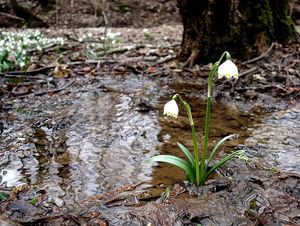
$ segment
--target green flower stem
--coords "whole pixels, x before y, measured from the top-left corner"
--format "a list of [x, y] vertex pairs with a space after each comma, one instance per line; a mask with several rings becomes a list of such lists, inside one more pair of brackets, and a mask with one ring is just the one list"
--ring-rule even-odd
[[175, 94], [172, 99], [176, 100], [177, 96], [178, 97], [185, 107], [188, 117], [192, 132], [193, 145], [194, 151], [194, 157], [195, 161], [194, 165], [196, 170], [196, 186], [199, 186], [201, 177], [200, 178], [199, 160], [199, 152], [197, 139], [196, 134], [195, 127], [194, 123], [190, 106], [187, 102], [183, 100], [179, 94]]
[[211, 95], [213, 80], [216, 74], [218, 67], [222, 61], [225, 56], [226, 56], [226, 59], [230, 59], [231, 58], [229, 53], [226, 51], [225, 51], [220, 58], [213, 66], [211, 72], [209, 73], [208, 84], [207, 103], [206, 108], [205, 127], [203, 145], [203, 147], [201, 155], [200, 174], [201, 182], [200, 180], [200, 185], [203, 185], [205, 181], [205, 163], [207, 152], [208, 141], [209, 131], [209, 127], [211, 112]]

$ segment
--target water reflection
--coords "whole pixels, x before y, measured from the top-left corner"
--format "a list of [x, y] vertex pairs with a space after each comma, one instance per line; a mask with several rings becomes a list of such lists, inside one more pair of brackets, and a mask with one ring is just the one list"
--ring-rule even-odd
[[281, 111], [269, 116], [263, 121], [255, 126], [256, 128], [251, 130], [251, 136], [244, 143], [249, 147], [249, 151], [254, 161], [258, 162], [259, 166], [272, 170], [277, 168], [284, 171], [300, 173], [300, 154], [299, 150], [300, 144], [299, 145], [300, 129], [300, 104], [294, 107], [285, 111]]
[[[181, 90], [181, 86], [172, 81], [165, 82], [137, 75], [130, 75], [111, 78], [107, 76], [99, 79], [98, 83], [108, 89], [95, 89], [95, 84], [86, 85], [84, 92], [77, 90], [67, 95], [61, 94], [50, 96], [35, 97], [13, 102], [11, 111], [1, 115], [4, 127], [1, 139], [3, 144], [0, 148], [1, 157], [0, 164], [1, 188], [10, 187], [24, 183], [32, 184], [47, 190], [50, 200], [59, 206], [77, 203], [91, 195], [111, 189], [128, 183], [145, 182], [142, 188], [147, 188], [153, 186], [164, 187], [160, 184], [170, 185], [176, 180], [184, 179], [183, 172], [175, 167], [164, 164], [159, 164], [153, 167], [145, 161], [156, 154], [170, 154], [183, 156], [175, 142], [180, 142], [192, 151], [192, 143], [189, 125], [184, 111], [182, 110], [177, 120], [162, 116], [163, 105], [176, 90]], [[299, 110], [264, 122], [262, 117], [254, 114], [246, 114], [223, 104], [214, 103], [210, 133], [210, 147], [221, 138], [232, 133], [239, 133], [239, 138], [228, 143], [224, 148], [225, 152], [246, 140], [247, 145], [254, 148], [254, 144], [258, 143], [271, 153], [275, 150], [277, 155], [270, 154], [274, 165], [281, 164], [289, 170], [299, 164], [296, 158], [292, 158], [286, 153], [292, 153], [294, 157], [299, 154], [293, 148], [298, 145], [297, 140], [299, 123], [293, 122], [298, 120]], [[193, 108], [199, 142], [203, 133], [205, 102], [199, 103], [199, 96], [196, 95], [198, 86], [191, 86], [187, 99]], [[288, 133], [292, 128], [294, 136]], [[285, 136], [277, 136], [284, 132]], [[253, 138], [248, 138], [251, 133]]]

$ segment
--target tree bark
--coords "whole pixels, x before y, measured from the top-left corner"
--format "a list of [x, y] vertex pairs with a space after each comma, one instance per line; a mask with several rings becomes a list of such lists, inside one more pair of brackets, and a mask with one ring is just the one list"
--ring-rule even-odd
[[297, 33], [290, 17], [288, 16], [289, 4], [289, 0], [177, 0], [184, 28], [183, 38], [179, 55], [179, 60], [184, 61], [189, 60], [189, 62], [206, 63], [214, 61], [226, 50], [230, 52], [235, 58], [246, 59], [256, 56], [265, 51], [272, 42], [277, 41], [286, 44], [297, 40]]
[[46, 23], [39, 18], [33, 14], [27, 9], [18, 4], [19, 3], [15, 0], [10, 0], [11, 5], [13, 10], [17, 16], [24, 19], [26, 24], [26, 26], [33, 28], [36, 27], [48, 27], [47, 23]]
[[55, 0], [38, 0], [39, 4], [41, 5], [44, 10], [50, 10], [52, 9], [55, 2]]

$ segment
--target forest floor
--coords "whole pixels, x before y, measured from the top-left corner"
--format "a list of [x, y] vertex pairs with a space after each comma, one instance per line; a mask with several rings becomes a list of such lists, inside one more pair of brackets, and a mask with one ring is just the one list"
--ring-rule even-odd
[[[165, 25], [180, 24], [180, 18], [176, 4], [176, 0], [166, 0], [168, 1], [156, 0], [143, 1], [133, 0], [122, 0], [118, 1], [107, 1], [104, 12], [107, 19], [107, 25], [110, 27], [144, 27], [152, 27], [160, 25]], [[106, 25], [100, 12], [96, 17], [94, 8], [90, 0], [64, 0], [58, 1], [54, 8], [47, 11], [43, 10], [37, 3], [37, 1], [30, 0], [28, 1], [19, 1], [21, 5], [25, 7], [45, 22], [51, 27], [68, 28], [97, 27]], [[0, 14], [0, 27], [24, 27], [25, 24], [16, 19]], [[8, 0], [0, 0], [1, 13], [2, 12], [13, 15], [15, 15]], [[96, 0], [102, 8], [101, 0]]]
[[[59, 1], [57, 9], [45, 14], [34, 1], [21, 2], [32, 10], [53, 28], [40, 30], [49, 37], [64, 37], [64, 44], [58, 47], [52, 45], [45, 47], [43, 51], [32, 50], [27, 71], [17, 69], [0, 73], [0, 102], [1, 120], [0, 127], [1, 135], [6, 136], [5, 142], [14, 135], [12, 126], [15, 116], [11, 112], [20, 112], [18, 103], [33, 103], [32, 108], [42, 105], [36, 101], [46, 101], [56, 96], [61, 100], [70, 95], [88, 92], [91, 86], [103, 94], [112, 92], [113, 84], [100, 84], [101, 79], [122, 78], [133, 76], [141, 76], [150, 83], [145, 85], [145, 90], [156, 90], [171, 86], [168, 95], [175, 90], [190, 99], [205, 99], [207, 78], [211, 65], [197, 65], [192, 68], [182, 68], [175, 58], [179, 50], [182, 36], [182, 28], [175, 1], [112, 1], [107, 12], [109, 28], [104, 28], [101, 15], [95, 19], [93, 9], [88, 1]], [[0, 225], [164, 225], [244, 225], [300, 225], [300, 191], [299, 163], [293, 172], [282, 172], [276, 168], [267, 168], [262, 166], [263, 159], [249, 162], [234, 161], [226, 167], [225, 174], [219, 173], [219, 179], [211, 180], [207, 185], [197, 189], [190, 185], [175, 182], [171, 187], [171, 191], [142, 198], [136, 192], [141, 183], [124, 185], [92, 196], [73, 207], [60, 206], [48, 200], [47, 191], [43, 188], [29, 184], [24, 184], [11, 188], [0, 188], [1, 212]], [[286, 123], [280, 129], [280, 133], [271, 135], [281, 141], [278, 145], [292, 146], [299, 151], [298, 137], [291, 135], [289, 130], [299, 134], [300, 68], [300, 44], [284, 46], [274, 43], [264, 54], [246, 62], [235, 61], [240, 69], [240, 78], [235, 81], [216, 80], [213, 98], [215, 102], [221, 102], [242, 112], [254, 111], [259, 116], [261, 111], [271, 113], [271, 125], [277, 118]], [[254, 158], [260, 159], [265, 147], [266, 142], [260, 137], [248, 147], [247, 153]], [[146, 101], [140, 101], [136, 107], [146, 115], [159, 110]], [[0, 15], [0, 26], [7, 27], [11, 26], [20, 27], [19, 21], [6, 16]], [[4, 13], [13, 14], [8, 1], [1, 0], [0, 4]], [[4, 148], [0, 151], [1, 163], [4, 168], [9, 160], [5, 161]], [[150, 86], [154, 81], [162, 84], [160, 88]], [[274, 132], [269, 124], [267, 134]], [[14, 149], [13, 145], [7, 143], [7, 149]], [[2, 172], [2, 180], [8, 173]], [[291, 122], [291, 128], [284, 126]], [[16, 133], [19, 137], [19, 126]], [[231, 120], [230, 124], [237, 123]]]

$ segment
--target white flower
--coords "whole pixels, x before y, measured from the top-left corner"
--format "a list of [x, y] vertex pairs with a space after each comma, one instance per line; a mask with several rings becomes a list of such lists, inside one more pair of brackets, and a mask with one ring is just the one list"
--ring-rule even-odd
[[178, 106], [175, 100], [170, 100], [172, 101], [167, 102], [164, 107], [164, 113], [162, 114], [169, 116], [171, 116], [177, 118], [179, 111]]
[[236, 65], [230, 60], [226, 60], [225, 62], [221, 64], [218, 68], [218, 78], [220, 79], [224, 77], [224, 76], [229, 79], [230, 78], [238, 78], [238, 69]]
[[26, 65], [24, 61], [20, 61], [22, 62], [19, 62], [19, 66], [22, 68]]

